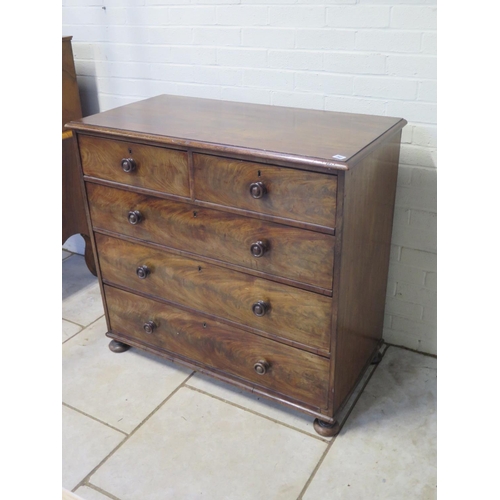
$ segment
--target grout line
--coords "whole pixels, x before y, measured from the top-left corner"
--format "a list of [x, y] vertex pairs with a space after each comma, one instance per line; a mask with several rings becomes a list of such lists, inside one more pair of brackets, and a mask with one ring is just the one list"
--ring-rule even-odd
[[[342, 423], [340, 423], [340, 428], [339, 435], [342, 430], [348, 419], [351, 413], [355, 407], [358, 401], [372, 377], [375, 372], [381, 363], [390, 346], [389, 344], [384, 343], [387, 347], [383, 351], [383, 353], [381, 348], [379, 352], [382, 352], [382, 358], [379, 363], [375, 365], [355, 400], [350, 406], [349, 410], [345, 416]], [[297, 498], [297, 500], [302, 500], [303, 496], [306, 492], [308, 488], [311, 483], [329, 451], [338, 436], [338, 435], [332, 439], [324, 453], [313, 471], [310, 476], [301, 492]]]
[[204, 391], [189, 385], [186, 385], [186, 387], [192, 390], [213, 398], [220, 401], [228, 404], [242, 410], [246, 411], [250, 413], [291, 429], [326, 443], [330, 443], [330, 439], [326, 439], [303, 430], [292, 426], [281, 421], [272, 418], [263, 414], [257, 412], [248, 408], [241, 406], [235, 403]]
[[73, 324], [80, 327], [82, 329], [86, 327], [82, 325], [71, 320], [65, 319], [67, 318], [62, 317], [63, 320]]
[[323, 454], [315, 467], [310, 476], [299, 495], [296, 500], [301, 500], [306, 491], [316, 474], [323, 462], [336, 439], [336, 437], [334, 437], [329, 443], [326, 448]]
[[83, 411], [64, 402], [62, 402], [63, 405], [79, 413], [100, 423], [106, 426], [127, 436], [129, 435], [124, 431], [117, 428]]
[[193, 376], [195, 372], [192, 372], [182, 383], [159, 404], [131, 433], [125, 436], [123, 440], [100, 462], [71, 490], [73, 492], [79, 487], [88, 483], [92, 475], [126, 442], [165, 404], [183, 387], [184, 387], [187, 381]]
[[426, 353], [418, 350], [395, 344], [391, 344], [386, 342], [383, 342], [389, 347], [393, 347], [406, 350], [412, 352], [423, 355], [424, 356], [431, 357], [437, 359], [437, 355], [435, 354]]
[[87, 482], [84, 486], [86, 486], [108, 497], [113, 500], [120, 500], [119, 498], [113, 495], [105, 490], [101, 489], [100, 487], [96, 486], [91, 483]]
[[[82, 330], [81, 330], [72, 336], [65, 340], [62, 344], [66, 343], [68, 341], [81, 333], [88, 328], [94, 324], [99, 320], [105, 316], [105, 314], [102, 314], [102, 315], [84, 327], [82, 327]], [[73, 322], [72, 323], [78, 326], [82, 326], [78, 324]], [[64, 319], [67, 321], [65, 318], [61, 318]]]

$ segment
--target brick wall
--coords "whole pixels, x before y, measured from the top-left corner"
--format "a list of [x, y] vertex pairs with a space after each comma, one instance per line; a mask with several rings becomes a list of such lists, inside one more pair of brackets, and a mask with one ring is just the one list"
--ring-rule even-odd
[[403, 117], [410, 123], [404, 128], [397, 194], [384, 337], [388, 342], [431, 353], [436, 351], [436, 0], [331, 0], [322, 4], [300, 0], [77, 0], [63, 0], [63, 35], [72, 35], [76, 66], [85, 115], [164, 93], [268, 104]]

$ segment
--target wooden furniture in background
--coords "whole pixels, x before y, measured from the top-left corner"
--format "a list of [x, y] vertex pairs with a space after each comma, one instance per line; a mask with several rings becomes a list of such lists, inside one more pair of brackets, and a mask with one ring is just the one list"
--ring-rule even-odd
[[72, 122], [69, 126], [76, 134], [92, 240], [96, 252], [111, 349], [119, 353], [133, 346], [172, 360], [315, 416], [315, 429], [322, 435], [335, 435], [339, 429], [335, 419], [370, 363], [377, 360], [382, 333], [400, 141], [404, 119], [295, 109], [170, 96], [160, 96]]
[[85, 213], [77, 156], [78, 152], [72, 137], [73, 133], [64, 126], [68, 122], [82, 117], [82, 113], [71, 44], [72, 36], [62, 37], [62, 199], [62, 244], [73, 234], [81, 234], [85, 241], [85, 261], [92, 274], [97, 275], [93, 253], [89, 237], [89, 228]]

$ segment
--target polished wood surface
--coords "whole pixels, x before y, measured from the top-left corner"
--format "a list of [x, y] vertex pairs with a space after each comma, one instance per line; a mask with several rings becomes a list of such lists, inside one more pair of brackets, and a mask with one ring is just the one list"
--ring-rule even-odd
[[398, 118], [321, 111], [165, 95], [156, 97], [110, 110], [72, 123], [71, 127], [78, 130], [105, 133], [118, 133], [122, 136], [133, 137], [143, 140], [150, 140], [219, 152], [223, 151], [251, 156], [297, 161], [303, 164], [329, 171], [333, 168], [345, 169], [349, 167], [349, 161], [369, 146], [374, 145], [381, 135], [391, 129], [399, 130], [407, 122]]
[[337, 179], [335, 175], [318, 174], [296, 169], [292, 169], [238, 160], [233, 160], [210, 155], [193, 154], [195, 193], [196, 199], [213, 203], [286, 218], [331, 228], [335, 228], [335, 218]]
[[[157, 198], [87, 182], [87, 190], [94, 229], [103, 229], [205, 256], [230, 262], [243, 267], [260, 271], [328, 289], [332, 289], [333, 249], [335, 237], [328, 235], [245, 217], [217, 210], [208, 209], [185, 203]], [[267, 242], [269, 249], [260, 257], [253, 257], [251, 246], [261, 241]], [[143, 221], [134, 225], [129, 223], [128, 216], [129, 211], [139, 211]]]
[[362, 371], [369, 363], [382, 338], [386, 292], [399, 156], [400, 132], [383, 146], [366, 158], [354, 169], [345, 174], [342, 233], [338, 235], [341, 246], [339, 294], [338, 299], [338, 318], [335, 353], [335, 369], [333, 410], [337, 411], [353, 389]]
[[[331, 299], [314, 293], [251, 276], [192, 259], [103, 235], [97, 233], [96, 240], [102, 276], [105, 281], [173, 302], [250, 328], [257, 333], [293, 341], [304, 346], [318, 349], [327, 354], [330, 348], [331, 314]], [[256, 315], [252, 307], [260, 301], [267, 303], [267, 309], [261, 317]], [[140, 279], [136, 273], [137, 267], [145, 265], [151, 270], [146, 279]]]
[[62, 37], [62, 131], [65, 132], [65, 124], [71, 121], [80, 119], [82, 115], [81, 105], [77, 81], [71, 42], [72, 36]]
[[[130, 185], [186, 197], [190, 197], [187, 152], [176, 150], [143, 145], [129, 142], [106, 139], [91, 136], [79, 135], [79, 146], [83, 170], [86, 175]], [[124, 170], [121, 164], [123, 160], [132, 159], [135, 168], [128, 172]]]
[[[139, 348], [317, 417], [314, 427], [320, 435], [330, 436], [338, 433], [337, 417], [375, 356], [381, 341], [401, 129], [407, 121], [399, 119], [253, 105], [170, 96], [161, 96], [70, 123], [69, 128], [78, 134], [84, 166], [83, 178], [94, 247], [99, 255], [99, 273], [109, 337], [121, 345]], [[172, 190], [157, 167], [150, 168], [153, 150], [170, 159], [173, 149], [180, 159], [174, 177], [181, 180], [182, 190]], [[140, 181], [128, 181], [134, 174]]]
[[70, 36], [62, 38], [62, 122], [63, 126], [62, 139], [62, 245], [70, 237], [76, 234], [81, 234], [85, 242], [85, 260], [88, 268], [95, 276], [97, 272], [93, 252], [89, 237], [89, 227], [84, 208], [84, 203], [80, 179], [80, 174], [78, 162], [78, 150], [72, 131], [65, 129], [64, 124], [71, 120], [80, 118], [82, 114], [78, 87], [77, 83]]
[[[200, 362], [212, 368], [284, 394], [318, 407], [326, 407], [327, 397], [329, 363], [327, 359], [245, 332], [193, 313], [135, 295], [109, 286], [104, 286], [112, 332], [138, 339], [143, 342]], [[261, 361], [268, 362], [268, 368], [264, 374], [260, 375], [254, 366]], [[149, 334], [144, 330], [144, 323], [152, 321], [156, 324], [153, 332]]]

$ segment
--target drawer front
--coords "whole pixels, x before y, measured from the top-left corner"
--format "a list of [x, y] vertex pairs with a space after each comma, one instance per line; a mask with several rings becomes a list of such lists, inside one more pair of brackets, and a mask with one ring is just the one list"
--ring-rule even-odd
[[[79, 135], [79, 145], [83, 170], [86, 175], [134, 186], [186, 197], [190, 197], [187, 152], [133, 143], [90, 136]], [[125, 164], [125, 169], [130, 169], [131, 165], [133, 170], [125, 171], [121, 161], [133, 159], [133, 164], [129, 162]]]
[[[103, 235], [95, 234], [102, 276], [104, 280], [165, 299], [201, 311], [309, 346], [330, 352], [331, 298], [230, 270], [214, 265]], [[146, 265], [149, 272], [145, 278], [139, 278], [136, 271], [139, 267]]]
[[[255, 270], [328, 289], [332, 289], [334, 236], [328, 235], [245, 217], [221, 211], [197, 207], [190, 204], [157, 198], [94, 184], [86, 183], [93, 226], [99, 228], [119, 233], [227, 262]], [[130, 211], [140, 213], [141, 221], [132, 225], [127, 218]], [[257, 253], [262, 246], [267, 248], [259, 258], [251, 253], [251, 246]]]
[[268, 165], [201, 154], [193, 154], [196, 199], [228, 206], [331, 228], [335, 227], [337, 180], [336, 176]]
[[[319, 408], [326, 408], [328, 385], [329, 361], [325, 358], [237, 329], [186, 311], [107, 286], [104, 289], [109, 315], [111, 330], [117, 334], [122, 334], [200, 363], [206, 366], [243, 379], [251, 383], [286, 395]], [[268, 363], [267, 371], [260, 376], [253, 366], [260, 361]], [[144, 325], [149, 322], [153, 322], [153, 333], [146, 333]]]

